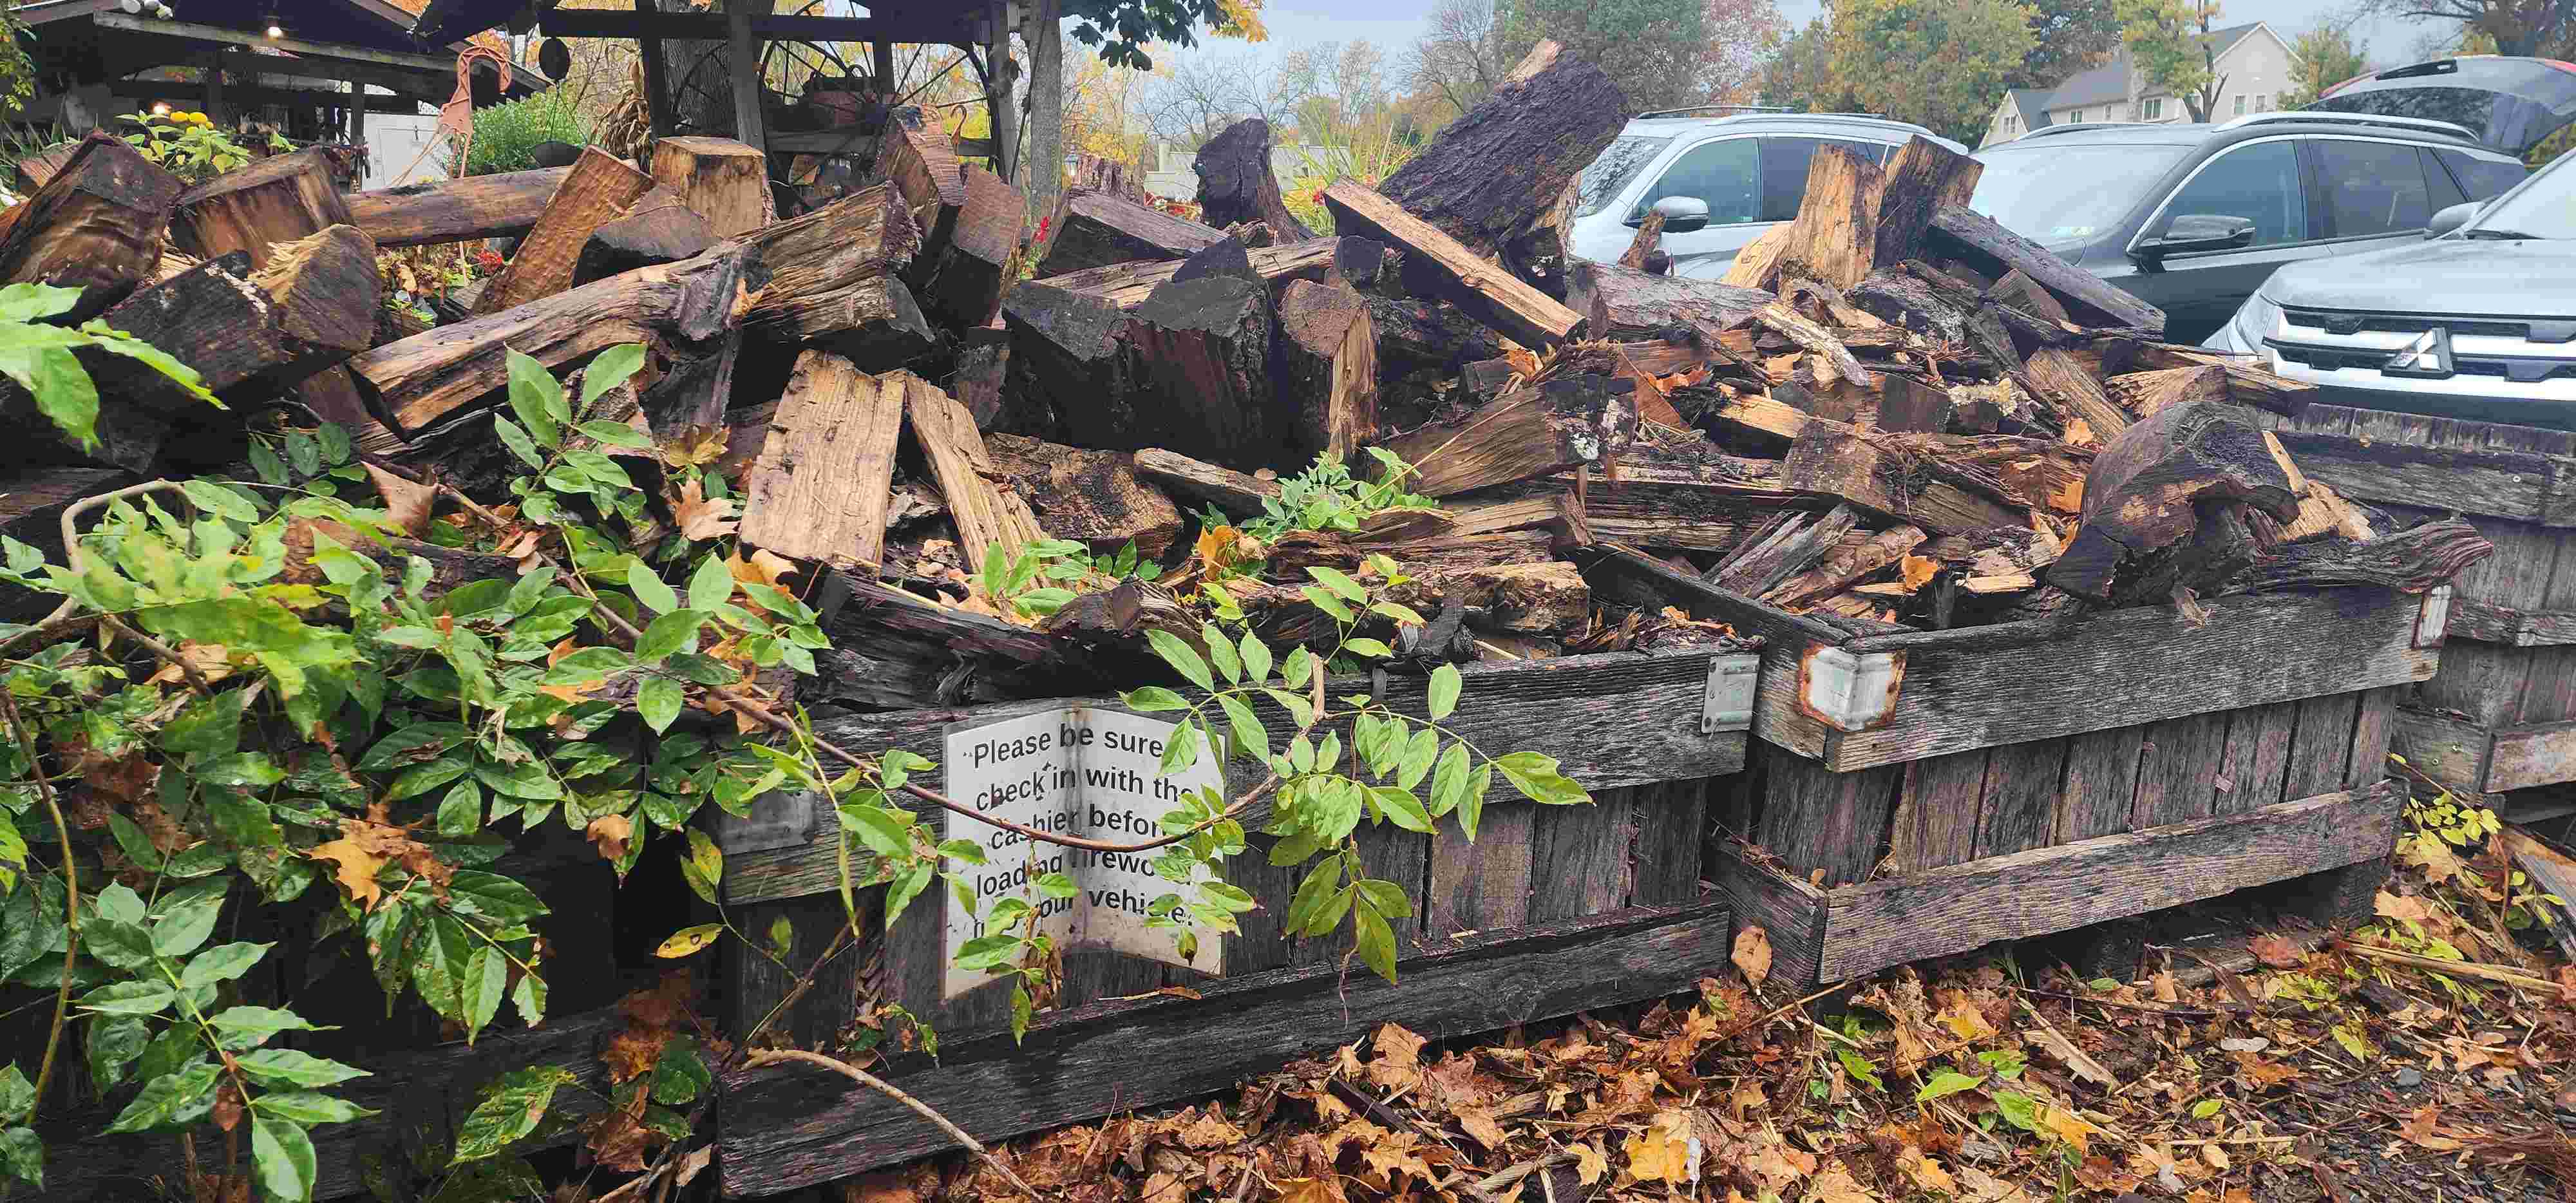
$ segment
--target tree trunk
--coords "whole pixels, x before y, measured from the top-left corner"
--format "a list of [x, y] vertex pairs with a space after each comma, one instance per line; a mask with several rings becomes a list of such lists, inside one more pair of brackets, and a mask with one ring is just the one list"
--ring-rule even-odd
[[[1021, 177], [1019, 148], [1020, 122], [1016, 98], [1021, 66], [1012, 54], [1012, 25], [1007, 18], [1009, 5], [1001, 0], [991, 0], [987, 7], [991, 38], [985, 46], [985, 92], [990, 124], [991, 159], [994, 173], [1002, 182], [1016, 186]], [[1028, 216], [1024, 208], [1018, 215], [1024, 222]]]
[[350, 194], [346, 199], [351, 222], [386, 248], [524, 236], [534, 225], [571, 168], [560, 167], [451, 179]]
[[1226, 127], [1201, 147], [1193, 163], [1198, 179], [1196, 199], [1207, 225], [1222, 228], [1245, 222], [1266, 223], [1277, 240], [1285, 242], [1303, 241], [1314, 236], [1287, 208], [1272, 167], [1272, 139], [1268, 121], [1249, 117]]
[[1019, 181], [1028, 204], [1023, 222], [1033, 226], [1039, 217], [1053, 212], [1063, 192], [1064, 152], [1062, 0], [1030, 0], [1028, 16], [1021, 32], [1031, 58], [1026, 162], [1030, 165]]
[[275, 245], [297, 240], [352, 219], [345, 198], [332, 180], [330, 163], [320, 148], [309, 147], [291, 154], [272, 157], [229, 172], [194, 188], [178, 199], [170, 224], [170, 242], [182, 252], [202, 259], [236, 250], [248, 252], [255, 268], [268, 263]]

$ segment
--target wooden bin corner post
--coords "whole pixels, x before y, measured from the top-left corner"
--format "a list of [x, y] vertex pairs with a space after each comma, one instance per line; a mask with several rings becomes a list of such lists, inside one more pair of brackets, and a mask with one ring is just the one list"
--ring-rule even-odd
[[[829, 1044], [864, 997], [898, 1003], [942, 1028], [938, 1063], [898, 1065], [898, 1082], [983, 1138], [997, 1138], [1214, 1090], [1280, 1059], [1331, 1047], [1391, 1018], [1427, 1031], [1471, 1032], [1679, 991], [1724, 963], [1731, 920], [1725, 897], [1700, 894], [1709, 780], [1738, 772], [1747, 752], [1757, 658], [1732, 646], [1465, 666], [1463, 699], [1443, 725], [1481, 749], [1542, 751], [1593, 790], [1593, 806], [1544, 806], [1495, 796], [1475, 844], [1364, 825], [1358, 835], [1370, 876], [1401, 885], [1414, 915], [1398, 923], [1399, 985], [1343, 970], [1348, 938], [1295, 941], [1280, 926], [1300, 876], [1252, 849], [1228, 861], [1228, 877], [1259, 904], [1223, 943], [1221, 975], [1096, 949], [1069, 948], [1058, 1008], [1041, 1014], [1022, 1046], [1006, 1034], [1007, 987], [948, 993], [945, 893], [927, 891], [881, 940], [844, 955], [776, 1028], [794, 1042]], [[730, 1096], [718, 1145], [729, 1194], [768, 1194], [933, 1152], [945, 1138], [844, 1083], [774, 1072], [748, 1080]], [[763, 798], [750, 820], [719, 820], [716, 835], [727, 851], [726, 904], [758, 934], [783, 921], [807, 959], [833, 939], [845, 918], [838, 888], [839, 824], [823, 805], [796, 797]], [[1075, 707], [1125, 713], [1114, 701], [1055, 699], [832, 717], [820, 733], [847, 748], [900, 749], [944, 761], [949, 735]], [[787, 977], [747, 957], [731, 973], [738, 1036], [780, 1001]], [[1404, 714], [1427, 715], [1426, 679], [1392, 676], [1333, 682], [1334, 693], [1367, 691]], [[1032, 1054], [1104, 1072], [1030, 1076], [1013, 1070]], [[1255, 713], [1276, 741], [1297, 730], [1289, 714], [1265, 703]], [[1237, 793], [1259, 783], [1251, 764], [1227, 765], [1226, 789]], [[1257, 1006], [1264, 1021], [1249, 1032], [1240, 1017]]]
[[2411, 766], [2464, 795], [2498, 793], [2576, 780], [2576, 433], [2313, 404], [2298, 418], [2272, 418], [2279, 438], [2309, 475], [2346, 497], [2380, 506], [2401, 524], [2458, 512], [2496, 549], [2458, 575], [2445, 619], [2448, 638], [2439, 674], [2422, 685], [2398, 713], [2396, 744]]
[[1696, 614], [1765, 638], [1751, 793], [1759, 804], [1734, 817], [1743, 842], [1713, 841], [1710, 868], [1744, 923], [1766, 927], [1777, 973], [1812, 983], [2176, 906], [2255, 886], [2297, 881], [2302, 910], [2321, 922], [2349, 921], [2368, 899], [2395, 839], [2405, 791], [2383, 777], [2398, 696], [2438, 669], [2447, 595], [2357, 589], [2219, 598], [2197, 628], [2166, 609], [2110, 610], [2077, 623], [2037, 623], [1858, 637], [1717, 588], [1643, 556], [1613, 549], [1594, 570], [1665, 591]]

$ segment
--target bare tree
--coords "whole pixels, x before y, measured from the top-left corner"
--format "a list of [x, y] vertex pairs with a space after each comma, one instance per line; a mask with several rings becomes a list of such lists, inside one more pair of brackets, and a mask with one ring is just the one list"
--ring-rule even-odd
[[1228, 124], [1246, 117], [1261, 117], [1277, 127], [1292, 125], [1299, 106], [1314, 92], [1320, 78], [1311, 49], [1289, 50], [1274, 59], [1255, 54], [1185, 53], [1166, 56], [1165, 69], [1153, 78], [1140, 107], [1156, 140], [1194, 149]]
[[1404, 68], [1406, 85], [1418, 95], [1436, 96], [1457, 114], [1466, 112], [1498, 86], [1513, 65], [1519, 49], [1512, 44], [1492, 0], [1439, 0], [1428, 19], [1429, 32], [1412, 48]]
[[2561, 49], [2569, 30], [2569, 16], [2576, 3], [2569, 0], [2378, 0], [2373, 7], [2390, 16], [2458, 22], [2463, 28], [2457, 45], [2473, 43], [2470, 35], [2482, 34], [2493, 42], [2492, 52], [2512, 56], [2530, 56]]

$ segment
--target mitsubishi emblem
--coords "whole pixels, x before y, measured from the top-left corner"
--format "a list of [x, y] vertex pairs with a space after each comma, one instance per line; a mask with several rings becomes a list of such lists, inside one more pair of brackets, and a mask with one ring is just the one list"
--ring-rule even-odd
[[2425, 331], [2395, 353], [2382, 368], [2383, 374], [2430, 378], [2448, 378], [2455, 372], [2447, 328], [2435, 327]]

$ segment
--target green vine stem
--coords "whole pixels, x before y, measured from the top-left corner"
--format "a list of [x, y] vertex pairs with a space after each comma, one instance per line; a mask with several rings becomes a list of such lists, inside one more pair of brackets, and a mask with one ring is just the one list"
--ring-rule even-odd
[[26, 750], [39, 793], [49, 813], [62, 853], [62, 867], [66, 884], [66, 925], [68, 933], [62, 975], [47, 1040], [34, 1085], [34, 1094], [40, 1105], [44, 1098], [68, 1022], [69, 1003], [76, 972], [76, 958], [80, 947], [79, 898], [76, 860], [64, 814], [54, 789], [35, 759], [37, 747], [9, 690], [0, 687], [0, 712], [4, 712], [12, 736]]

